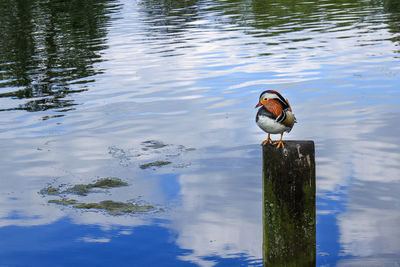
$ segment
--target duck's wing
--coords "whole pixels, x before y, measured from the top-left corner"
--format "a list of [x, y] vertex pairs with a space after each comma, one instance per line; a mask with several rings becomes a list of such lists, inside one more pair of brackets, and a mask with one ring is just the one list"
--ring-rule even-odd
[[277, 122], [281, 123], [285, 121], [287, 117], [286, 111], [287, 113], [288, 109], [282, 110], [279, 105], [268, 105], [268, 106], [260, 108], [258, 112], [256, 117], [256, 121], [258, 121], [259, 115], [264, 116], [265, 116], [276, 121]]

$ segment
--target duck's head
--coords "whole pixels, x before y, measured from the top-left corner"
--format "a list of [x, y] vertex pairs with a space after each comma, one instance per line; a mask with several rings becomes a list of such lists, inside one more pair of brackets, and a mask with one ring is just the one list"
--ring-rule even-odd
[[260, 95], [258, 104], [254, 107], [256, 108], [259, 107], [263, 105], [264, 106], [271, 100], [276, 100], [280, 102], [282, 104], [283, 108], [288, 108], [289, 106], [289, 105], [279, 92], [272, 90], [269, 90], [262, 92]]

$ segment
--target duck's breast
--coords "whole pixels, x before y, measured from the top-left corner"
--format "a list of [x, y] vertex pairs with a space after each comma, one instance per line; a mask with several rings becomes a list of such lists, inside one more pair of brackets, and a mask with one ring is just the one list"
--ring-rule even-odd
[[275, 119], [273, 119], [267, 116], [258, 116], [257, 125], [263, 130], [268, 133], [274, 134], [283, 133], [283, 132], [288, 130], [288, 127], [281, 123], [276, 122]]

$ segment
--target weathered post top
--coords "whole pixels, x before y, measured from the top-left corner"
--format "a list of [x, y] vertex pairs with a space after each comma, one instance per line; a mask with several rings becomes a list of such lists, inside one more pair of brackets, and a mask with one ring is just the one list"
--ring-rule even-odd
[[284, 141], [285, 148], [277, 148], [272, 145], [267, 145], [263, 146], [263, 157], [265, 161], [268, 165], [272, 167], [271, 164], [285, 165], [287, 170], [287, 164], [294, 167], [296, 166], [299, 167], [303, 165], [304, 167], [308, 166], [311, 167], [312, 161], [315, 156], [314, 142], [312, 141], [296, 140]]
[[316, 254], [315, 201], [315, 154], [313, 141], [284, 141], [285, 148], [277, 148], [272, 145], [263, 145], [263, 212], [264, 236], [263, 240], [264, 258], [264, 266], [315, 266]]

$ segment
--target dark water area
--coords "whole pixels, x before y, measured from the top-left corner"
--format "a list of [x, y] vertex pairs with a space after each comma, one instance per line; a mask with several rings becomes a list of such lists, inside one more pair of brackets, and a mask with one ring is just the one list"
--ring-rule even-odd
[[[254, 122], [259, 93], [269, 89], [277, 90], [290, 100], [298, 122], [284, 139], [314, 140], [316, 154], [317, 228], [317, 266], [400, 266], [400, 195], [400, 127], [397, 121], [400, 116], [400, 66], [399, 62], [400, 26], [400, 3], [394, 0], [292, 1], [167, 0], [131, 1], [104, 0], [100, 1], [4, 1], [0, 3], [0, 265], [9, 266], [161, 266], [208, 266], [262, 266], [262, 157], [260, 143], [267, 137]], [[110, 200], [154, 207], [151, 211], [116, 215], [94, 209], [80, 209], [50, 202], [65, 197], [81, 203], [94, 203]], [[69, 188], [75, 185], [90, 184], [105, 177], [118, 177], [129, 186], [97, 189], [86, 195], [40, 193], [45, 188]]]

